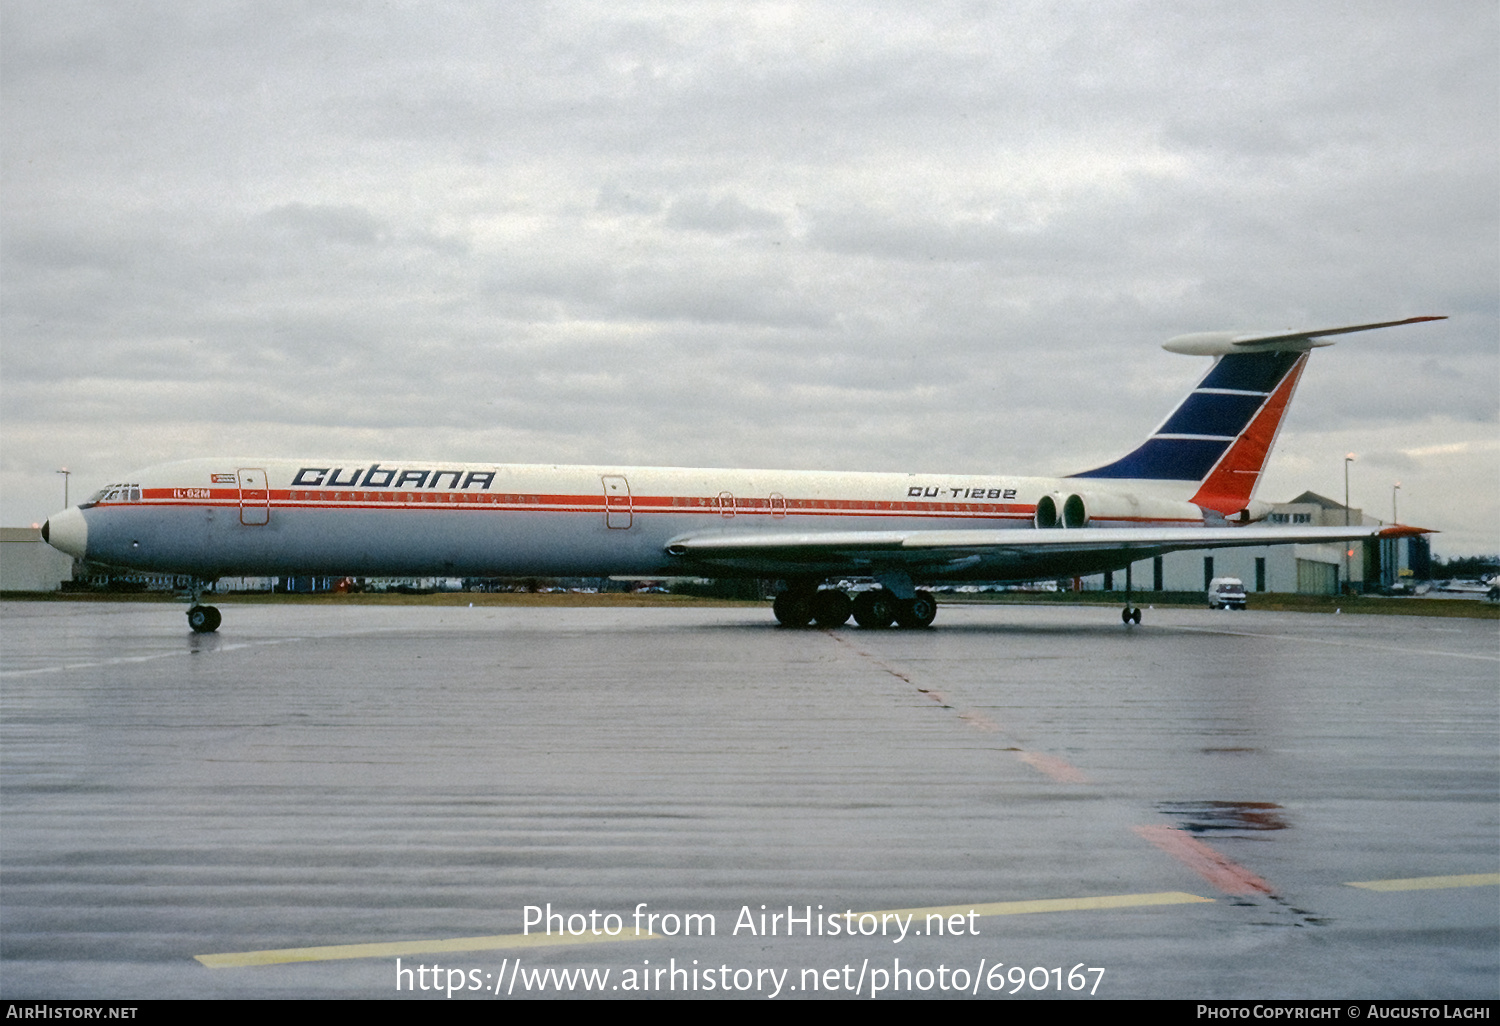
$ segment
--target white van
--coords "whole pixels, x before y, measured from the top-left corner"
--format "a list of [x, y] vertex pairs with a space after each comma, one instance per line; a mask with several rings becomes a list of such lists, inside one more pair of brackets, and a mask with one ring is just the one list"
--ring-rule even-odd
[[1246, 609], [1247, 595], [1242, 580], [1232, 577], [1222, 577], [1212, 579], [1207, 590], [1207, 601], [1210, 609], [1224, 609], [1229, 608], [1241, 610]]

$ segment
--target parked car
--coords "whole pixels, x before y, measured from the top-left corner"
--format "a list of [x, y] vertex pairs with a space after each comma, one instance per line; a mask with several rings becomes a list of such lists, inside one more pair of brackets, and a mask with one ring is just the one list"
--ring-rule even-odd
[[1210, 609], [1224, 609], [1229, 608], [1241, 610], [1245, 609], [1247, 604], [1247, 595], [1242, 580], [1234, 577], [1223, 577], [1212, 579], [1207, 590], [1207, 601]]

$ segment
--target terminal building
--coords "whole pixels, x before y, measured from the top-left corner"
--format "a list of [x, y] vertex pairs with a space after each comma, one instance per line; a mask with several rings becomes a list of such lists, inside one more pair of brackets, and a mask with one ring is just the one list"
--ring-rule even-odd
[[[1132, 564], [1130, 585], [1134, 591], [1204, 592], [1215, 577], [1237, 577], [1243, 582], [1247, 592], [1338, 594], [1351, 584], [1354, 591], [1371, 591], [1391, 586], [1403, 579], [1425, 580], [1430, 576], [1430, 548], [1426, 536], [1344, 543], [1253, 546], [1176, 552]], [[1286, 503], [1274, 504], [1265, 526], [1336, 527], [1351, 525], [1376, 526], [1382, 522], [1366, 516], [1364, 512], [1308, 491]], [[1125, 590], [1125, 571], [1082, 578], [1083, 590]]]
[[0, 591], [47, 592], [60, 590], [63, 582], [72, 580], [74, 559], [42, 541], [40, 529], [36, 527], [0, 528]]

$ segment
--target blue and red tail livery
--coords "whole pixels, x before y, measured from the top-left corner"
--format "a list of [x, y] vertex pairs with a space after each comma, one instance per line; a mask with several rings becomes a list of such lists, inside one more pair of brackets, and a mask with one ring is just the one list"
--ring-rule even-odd
[[[1268, 430], [1273, 437], [1291, 392], [1308, 358], [1305, 353], [1278, 351], [1220, 356], [1204, 378], [1157, 430], [1138, 448], [1110, 464], [1072, 476], [1079, 478], [1128, 479], [1186, 482], [1205, 482], [1230, 450], [1253, 432], [1258, 436]], [[1269, 442], [1260, 450], [1262, 462], [1269, 453]]]
[[1085, 479], [1131, 479], [1199, 484], [1189, 500], [1197, 506], [1230, 518], [1248, 509], [1294, 391], [1309, 358], [1306, 352], [1271, 351], [1252, 353], [1233, 353], [1219, 357], [1201, 382], [1143, 445], [1125, 456], [1102, 467], [1073, 476]]

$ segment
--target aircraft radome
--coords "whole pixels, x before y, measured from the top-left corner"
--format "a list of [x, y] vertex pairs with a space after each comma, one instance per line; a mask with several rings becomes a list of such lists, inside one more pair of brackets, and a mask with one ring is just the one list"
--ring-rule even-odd
[[[1321, 542], [1422, 533], [1405, 526], [1331, 528], [1253, 527], [1270, 509], [1253, 497], [1308, 355], [1330, 336], [1444, 318], [1414, 317], [1398, 321], [1283, 333], [1210, 332], [1179, 336], [1164, 344], [1169, 351], [1216, 358], [1204, 378], [1140, 447], [1103, 466], [1055, 479], [982, 473], [960, 475], [490, 464], [332, 459], [197, 458], [139, 469], [48, 520], [42, 537], [66, 553], [106, 566], [193, 577], [189, 623], [199, 633], [217, 629], [220, 613], [198, 603], [209, 582], [230, 575], [428, 576], [740, 576], [785, 580], [773, 610], [783, 625], [836, 627], [852, 616], [864, 627], [926, 627], [936, 616], [936, 601], [920, 586], [963, 581], [1025, 581], [1117, 570], [1144, 558], [1183, 549]], [[850, 577], [873, 578], [881, 587], [851, 595], [822, 583]], [[1139, 624], [1128, 593], [1122, 619]]]

